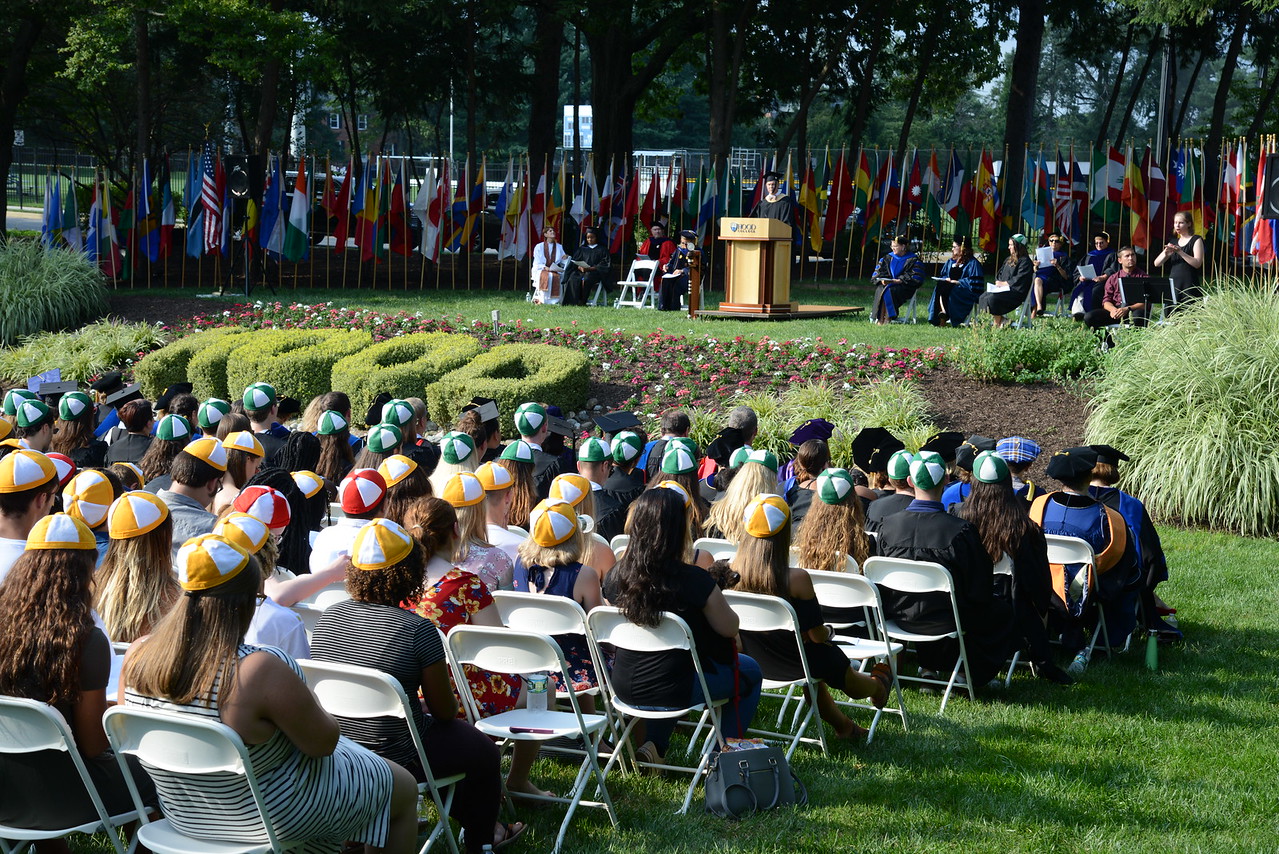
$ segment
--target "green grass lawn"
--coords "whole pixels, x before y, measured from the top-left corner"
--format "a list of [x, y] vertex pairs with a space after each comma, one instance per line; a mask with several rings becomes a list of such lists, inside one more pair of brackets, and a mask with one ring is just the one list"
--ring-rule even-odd
[[[642, 335], [659, 329], [672, 334], [704, 334], [722, 338], [767, 336], [778, 340], [817, 337], [830, 341], [841, 339], [883, 346], [915, 348], [958, 344], [966, 334], [965, 330], [933, 327], [927, 323], [927, 300], [932, 288], [923, 287], [918, 303], [918, 324], [872, 325], [863, 313], [815, 319], [776, 321], [747, 321], [698, 318], [690, 320], [684, 313], [605, 307], [536, 306], [526, 301], [523, 292], [464, 290], [393, 291], [280, 288], [275, 296], [266, 288], [255, 289], [250, 301], [314, 304], [331, 302], [340, 307], [359, 306], [385, 312], [408, 311], [490, 322], [492, 310], [499, 310], [504, 323], [522, 322], [539, 326], [568, 326], [575, 322], [586, 329], [623, 327]], [[799, 286], [793, 289], [793, 299], [804, 304], [870, 306], [872, 289], [862, 282], [845, 285]], [[113, 292], [114, 298], [127, 300], [130, 295], [155, 297], [163, 295], [186, 298], [197, 296], [196, 289], [122, 289]], [[247, 302], [242, 294], [208, 299], [210, 312], [222, 310], [226, 305]], [[712, 295], [716, 306], [722, 294], [718, 292]]]
[[[1160, 591], [1175, 606], [1188, 639], [1183, 646], [1161, 648], [1158, 672], [1145, 669], [1143, 649], [1106, 661], [1100, 654], [1075, 688], [1063, 689], [1018, 672], [1009, 691], [985, 691], [974, 704], [961, 695], [950, 702], [945, 719], [936, 717], [939, 699], [907, 690], [910, 731], [886, 716], [872, 746], [837, 746], [830, 757], [801, 746], [793, 766], [810, 791], [810, 806], [759, 815], [737, 824], [702, 813], [700, 793], [687, 816], [675, 816], [686, 782], [614, 775], [609, 784], [622, 824], [614, 832], [600, 810], [579, 810], [568, 835], [566, 852], [775, 852], [910, 851], [1072, 852], [1079, 851], [1271, 851], [1279, 847], [1279, 795], [1273, 783], [1279, 746], [1274, 709], [1279, 696], [1279, 631], [1273, 609], [1279, 598], [1279, 543], [1170, 528], [1163, 533], [1173, 577]], [[564, 812], [552, 806], [519, 810], [533, 828], [513, 851], [548, 851]], [[533, 774], [538, 782], [562, 793], [572, 782], [569, 766], [543, 760]], [[76, 851], [109, 851], [104, 840], [80, 840]]]

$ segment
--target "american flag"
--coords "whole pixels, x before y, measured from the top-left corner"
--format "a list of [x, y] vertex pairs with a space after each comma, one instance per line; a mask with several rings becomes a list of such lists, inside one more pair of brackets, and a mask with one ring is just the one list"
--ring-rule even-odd
[[221, 250], [222, 211], [217, 184], [213, 143], [206, 141], [201, 161], [202, 182], [200, 199], [205, 215], [203, 219], [203, 240], [205, 253]]

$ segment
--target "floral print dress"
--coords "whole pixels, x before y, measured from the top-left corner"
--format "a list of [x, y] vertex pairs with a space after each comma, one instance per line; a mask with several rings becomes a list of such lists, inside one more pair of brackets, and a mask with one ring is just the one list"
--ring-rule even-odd
[[[435, 623], [438, 628], [446, 634], [456, 625], [471, 623], [474, 614], [493, 604], [493, 597], [483, 580], [473, 573], [454, 566], [436, 583], [428, 584], [422, 596], [410, 609]], [[464, 665], [470, 689], [481, 717], [489, 717], [515, 708], [519, 693], [520, 681], [518, 676], [488, 672], [469, 665]], [[459, 696], [459, 717], [466, 717], [464, 707]], [[459, 693], [455, 684], [453, 693]]]

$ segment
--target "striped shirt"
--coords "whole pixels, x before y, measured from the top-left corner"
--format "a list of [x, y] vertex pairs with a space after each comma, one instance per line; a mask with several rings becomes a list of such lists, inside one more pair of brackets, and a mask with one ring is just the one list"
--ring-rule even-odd
[[[417, 699], [422, 682], [422, 669], [445, 660], [444, 650], [435, 624], [413, 612], [397, 607], [350, 599], [333, 605], [324, 611], [314, 629], [311, 642], [312, 655], [315, 660], [375, 668], [395, 678], [411, 701], [414, 723], [423, 734], [431, 723]], [[403, 721], [395, 718], [374, 718], [359, 720], [339, 718], [342, 734], [389, 760], [410, 769], [420, 767], [415, 744]]]

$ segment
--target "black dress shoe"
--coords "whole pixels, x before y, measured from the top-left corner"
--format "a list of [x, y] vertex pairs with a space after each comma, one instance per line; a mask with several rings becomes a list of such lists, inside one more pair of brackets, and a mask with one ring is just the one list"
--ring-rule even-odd
[[1049, 661], [1031, 663], [1031, 669], [1035, 676], [1063, 686], [1073, 685], [1076, 681], [1071, 676], [1053, 662]]

